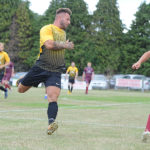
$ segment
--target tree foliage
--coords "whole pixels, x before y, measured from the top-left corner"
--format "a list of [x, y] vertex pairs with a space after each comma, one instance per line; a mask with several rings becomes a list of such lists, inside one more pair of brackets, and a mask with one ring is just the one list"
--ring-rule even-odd
[[121, 40], [123, 33], [123, 26], [119, 16], [119, 12], [117, 4], [117, 0], [106, 0], [108, 1], [103, 0], [99, 0], [99, 1], [96, 7], [97, 7], [96, 11], [94, 12], [93, 19], [93, 28], [95, 43], [95, 49], [94, 51], [96, 55], [95, 56], [94, 61], [95, 59], [96, 70], [99, 72], [108, 74], [112, 74], [116, 72], [117, 72], [119, 64], [120, 53], [121, 49]]
[[[146, 4], [145, 2], [141, 4], [138, 11], [135, 15], [136, 17], [135, 21], [132, 22], [131, 29], [124, 37], [123, 52], [122, 62], [122, 66], [123, 66], [121, 70], [122, 73], [131, 73], [131, 65], [139, 59], [143, 53], [149, 50], [150, 50], [150, 15], [149, 17], [150, 11], [150, 4]], [[149, 61], [145, 63], [144, 63], [143, 67], [137, 71], [136, 72], [136, 73], [143, 74], [149, 76], [150, 74], [150, 65]]]
[[20, 0], [1, 0], [0, 3], [0, 15], [1, 13], [0, 18], [0, 41], [3, 42], [7, 43], [9, 40], [10, 34], [10, 30], [9, 30], [12, 20], [12, 18], [14, 15], [19, 3], [20, 3]]
[[[141, 55], [145, 52], [149, 50], [150, 46], [150, 4], [146, 4], [145, 2], [140, 5], [139, 9], [135, 15], [136, 19], [132, 22], [131, 29], [127, 33], [123, 33], [124, 26], [120, 19], [118, 7], [117, 0], [99, 0], [96, 6], [96, 9], [93, 14], [89, 14], [87, 5], [84, 0], [52, 0], [49, 5], [48, 9], [45, 11], [44, 15], [39, 15], [33, 12], [29, 8], [29, 2], [26, 0], [0, 0], [0, 33], [0, 41], [5, 43], [5, 49], [9, 54], [12, 60], [15, 64], [15, 69], [18, 71], [24, 71], [29, 69], [34, 63], [36, 59], [39, 52], [39, 32], [41, 27], [48, 24], [52, 24], [55, 18], [55, 14], [57, 9], [61, 7], [66, 7], [72, 9], [71, 24], [67, 29], [67, 39], [74, 42], [75, 46], [75, 50], [66, 50], [66, 66], [70, 65], [71, 61], [74, 61], [79, 69], [79, 74], [81, 75], [84, 67], [85, 67], [88, 61], [92, 62], [94, 69], [96, 73], [102, 73], [106, 74], [111, 75], [115, 73], [131, 73], [131, 65], [139, 59]], [[150, 63], [146, 62], [141, 69], [136, 72], [140, 74], [150, 75]]]

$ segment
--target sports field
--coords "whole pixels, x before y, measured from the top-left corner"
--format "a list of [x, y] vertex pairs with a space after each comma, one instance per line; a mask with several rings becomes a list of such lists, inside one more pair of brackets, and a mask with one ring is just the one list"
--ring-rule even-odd
[[141, 143], [141, 135], [145, 128], [148, 115], [150, 112], [150, 93], [147, 92], [143, 93], [139, 92], [117, 91], [89, 91], [89, 95], [85, 95], [83, 91], [74, 91], [72, 95], [67, 95], [67, 91], [62, 90], [59, 100], [59, 111], [57, 119], [59, 125], [59, 129], [54, 134], [50, 136], [46, 134], [47, 124], [47, 102], [44, 98], [44, 88], [39, 88], [37, 89], [33, 88], [25, 94], [21, 94], [17, 93], [17, 89], [13, 88], [12, 92], [9, 92], [9, 98], [5, 100], [1, 91], [0, 96], [0, 150], [150, 150], [150, 142], [146, 143]]

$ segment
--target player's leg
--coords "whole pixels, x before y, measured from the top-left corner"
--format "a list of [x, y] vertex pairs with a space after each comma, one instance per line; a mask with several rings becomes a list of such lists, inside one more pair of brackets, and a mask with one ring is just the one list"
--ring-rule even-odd
[[71, 90], [70, 90], [72, 94], [73, 88], [73, 86], [75, 82], [75, 79], [72, 79], [71, 84]]
[[39, 83], [43, 82], [45, 78], [45, 70], [42, 69], [35, 65], [35, 66], [32, 67], [26, 75], [22, 78], [18, 80], [18, 91], [19, 93], [23, 93], [30, 89], [32, 86], [37, 87], [38, 87]]
[[69, 93], [71, 89], [70, 88], [70, 81], [68, 84], [68, 91]]
[[47, 134], [49, 134], [49, 135], [53, 133], [58, 127], [57, 123], [55, 121], [57, 115], [58, 109], [57, 101], [59, 94], [60, 96], [61, 82], [61, 73], [57, 72], [58, 73], [54, 72], [50, 72], [49, 74], [48, 72], [48, 77], [44, 83], [46, 88], [46, 92], [48, 97], [48, 103], [49, 101], [47, 113], [48, 117], [48, 127]]
[[4, 72], [1, 72], [0, 75], [0, 79], [1, 85], [0, 86], [0, 90], [4, 91], [4, 98], [6, 99], [8, 97], [8, 93], [7, 89], [3, 87], [2, 82], [4, 76]]
[[[4, 94], [4, 95], [5, 100], [8, 96], [8, 89], [7, 91], [8, 87], [10, 90], [10, 86], [8, 81], [4, 78], [2, 80], [2, 85], [5, 86], [0, 88], [3, 88]], [[5, 87], [5, 88], [4, 89], [4, 87]]]
[[32, 87], [30, 86], [25, 86], [20, 83], [18, 86], [18, 91], [19, 93], [23, 93], [30, 89]]
[[71, 94], [71, 79], [69, 77], [68, 89], [68, 94]]
[[73, 88], [73, 84], [71, 84], [71, 90], [70, 90], [72, 94]]
[[89, 84], [87, 81], [86, 85], [86, 89], [85, 94], [88, 94], [88, 90]]
[[0, 87], [0, 91], [1, 89], [4, 93], [4, 98], [6, 99], [8, 96], [8, 92], [6, 88], [4, 88], [1, 84]]
[[147, 142], [147, 140], [150, 140], [150, 114], [149, 114], [146, 126], [144, 133], [142, 135], [142, 140], [143, 142]]
[[85, 94], [88, 94], [88, 90], [91, 80], [92, 79], [88, 78], [86, 80], [86, 89]]
[[4, 83], [5, 88], [11, 90], [11, 88], [8, 80], [5, 80]]
[[58, 127], [57, 123], [55, 121], [57, 115], [58, 109], [57, 101], [58, 97], [60, 94], [60, 88], [53, 86], [48, 86], [46, 89], [47, 94], [48, 98], [48, 102], [49, 102], [47, 113], [48, 117], [48, 124], [49, 124], [47, 132], [50, 136]]

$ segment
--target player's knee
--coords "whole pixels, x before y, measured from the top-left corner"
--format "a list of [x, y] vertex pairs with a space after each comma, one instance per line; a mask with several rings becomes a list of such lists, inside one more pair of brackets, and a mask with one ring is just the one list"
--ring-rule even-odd
[[25, 91], [22, 87], [18, 87], [18, 92], [20, 93], [24, 93]]
[[57, 102], [58, 96], [56, 95], [48, 95], [48, 101], [51, 102]]

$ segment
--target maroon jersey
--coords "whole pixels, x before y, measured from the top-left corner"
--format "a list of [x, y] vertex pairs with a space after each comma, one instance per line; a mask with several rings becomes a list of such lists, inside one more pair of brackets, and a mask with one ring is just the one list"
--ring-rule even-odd
[[13, 70], [14, 65], [11, 61], [8, 66], [5, 67], [5, 72], [4, 76], [2, 80], [6, 80], [9, 81], [11, 77], [12, 73], [12, 68]]
[[14, 65], [11, 61], [8, 66], [6, 66], [5, 70], [5, 74], [12, 74], [12, 70], [14, 66]]
[[91, 80], [92, 74], [94, 71], [92, 67], [85, 67], [84, 70], [85, 74], [85, 78], [90, 78]]

